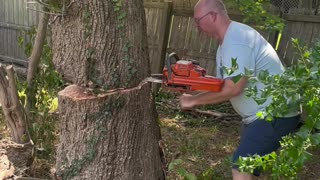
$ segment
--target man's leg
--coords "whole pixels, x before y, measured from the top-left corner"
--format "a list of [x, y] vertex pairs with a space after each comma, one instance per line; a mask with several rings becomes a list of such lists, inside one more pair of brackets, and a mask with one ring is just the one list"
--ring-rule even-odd
[[[297, 128], [299, 121], [299, 116], [288, 118], [280, 118], [276, 119], [272, 122], [268, 122], [264, 120], [257, 120], [249, 124], [244, 126], [241, 136], [240, 144], [233, 156], [233, 163], [237, 162], [239, 156], [246, 157], [252, 155], [257, 154], [261, 156], [265, 155], [277, 150], [280, 146], [279, 140], [281, 140], [281, 137], [288, 134], [292, 132]], [[237, 165], [234, 165], [232, 172], [234, 180], [249, 179], [254, 179], [255, 176], [247, 173], [239, 173]], [[257, 168], [254, 172], [254, 175], [259, 176], [260, 172]]]
[[275, 142], [273, 123], [262, 120], [257, 120], [247, 125], [244, 125], [242, 131], [243, 131], [241, 135], [240, 144], [235, 152], [233, 156], [233, 163], [234, 163], [232, 171], [233, 177], [234, 180], [247, 180], [245, 179], [251, 180], [260, 175], [260, 170], [254, 170], [254, 175], [247, 173], [243, 173], [239, 172], [238, 167], [235, 163], [237, 163], [239, 157], [245, 157], [256, 154], [262, 156], [266, 154], [270, 153], [275, 150], [279, 147], [279, 143]]
[[232, 172], [233, 180], [255, 180], [259, 179], [255, 176], [251, 174], [239, 172], [238, 170], [234, 169], [232, 169]]

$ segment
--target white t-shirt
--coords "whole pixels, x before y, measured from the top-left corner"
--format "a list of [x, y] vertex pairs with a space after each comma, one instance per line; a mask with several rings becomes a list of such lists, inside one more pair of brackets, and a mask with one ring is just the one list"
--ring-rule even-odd
[[[222, 44], [218, 48], [216, 57], [217, 69], [217, 77], [225, 79], [245, 73], [245, 67], [248, 69], [253, 70], [254, 75], [258, 75], [262, 70], [267, 70], [271, 74], [279, 74], [284, 72], [284, 68], [277, 54], [274, 49], [257, 31], [250, 27], [244, 24], [232, 21], [227, 30]], [[256, 116], [257, 112], [264, 110], [271, 102], [272, 100], [271, 96], [263, 105], [259, 105], [250, 97], [246, 97], [244, 91], [242, 94], [236, 97], [233, 97], [230, 101], [232, 105], [235, 110], [242, 118], [244, 123], [247, 124], [252, 122], [259, 117]], [[238, 70], [231, 75], [227, 75], [221, 70], [223, 66], [232, 67], [232, 58], [237, 58]], [[258, 81], [255, 85], [257, 86], [258, 90], [264, 89], [264, 84]]]

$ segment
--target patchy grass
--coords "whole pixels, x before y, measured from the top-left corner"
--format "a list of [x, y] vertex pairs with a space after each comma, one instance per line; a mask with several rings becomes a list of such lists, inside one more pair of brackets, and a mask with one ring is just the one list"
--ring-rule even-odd
[[[240, 128], [240, 124], [241, 118], [236, 116], [227, 116], [223, 118], [211, 117], [192, 114], [188, 112], [181, 112], [178, 107], [173, 107], [178, 104], [175, 100], [169, 99], [163, 99], [157, 103], [157, 109], [159, 114], [162, 137], [166, 145], [165, 154], [169, 165], [176, 165], [168, 171], [167, 179], [172, 180], [179, 180], [185, 179], [189, 180], [196, 176], [198, 180], [219, 180], [232, 179], [231, 172], [231, 157], [239, 142]], [[310, 151], [314, 155], [312, 160], [307, 162], [303, 169], [299, 174], [298, 179], [309, 180], [320, 180], [320, 147], [315, 147]], [[229, 103], [225, 103], [221, 105], [200, 107], [201, 109], [221, 112], [227, 114], [235, 113]], [[264, 172], [259, 179], [263, 179], [267, 180], [272, 178]], [[185, 175], [183, 178], [181, 174]]]
[[[168, 172], [168, 179], [183, 179], [178, 172], [182, 169], [194, 176], [196, 176], [200, 179], [231, 179], [231, 163], [230, 159], [239, 142], [240, 126], [239, 127], [240, 118], [235, 115], [232, 119], [228, 118], [222, 118], [203, 116], [200, 114], [195, 115], [188, 112], [182, 112], [177, 108], [172, 107], [172, 104], [178, 104], [172, 100], [166, 103], [164, 99], [162, 102], [158, 102], [158, 106], [157, 106], [160, 119], [160, 125], [163, 139], [166, 145], [166, 157], [168, 163], [175, 163], [178, 159], [180, 163], [173, 169]], [[211, 110], [219, 109], [219, 112], [230, 113], [230, 109], [228, 104], [223, 104], [218, 106], [209, 106], [203, 107], [200, 109]], [[169, 108], [165, 105], [171, 104]]]

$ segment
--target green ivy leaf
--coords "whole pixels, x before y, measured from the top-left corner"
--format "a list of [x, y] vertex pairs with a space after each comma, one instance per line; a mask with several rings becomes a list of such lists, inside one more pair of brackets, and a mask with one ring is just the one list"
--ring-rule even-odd
[[260, 111], [256, 113], [256, 116], [260, 119], [264, 119], [265, 117], [264, 112]]
[[299, 131], [299, 132], [296, 133], [297, 135], [303, 139], [306, 139], [308, 136], [310, 130], [308, 130], [310, 129], [305, 126], [302, 126]]
[[250, 77], [254, 75], [254, 70], [250, 69], [249, 69], [245, 67], [244, 70], [245, 68], [245, 74], [244, 75], [248, 77]]
[[236, 70], [240, 67], [238, 67], [237, 58], [231, 58], [232, 64], [232, 69]]
[[234, 76], [230, 79], [235, 83], [236, 83], [241, 79], [242, 75], [240, 74], [236, 76]]
[[318, 129], [320, 129], [320, 121], [318, 119], [315, 125], [315, 128]]
[[180, 168], [176, 171], [180, 174], [179, 175], [183, 177], [187, 180], [196, 180], [197, 179], [196, 176], [192, 175], [194, 174], [188, 173], [185, 169], [181, 168]]
[[312, 143], [312, 144], [317, 145], [319, 145], [320, 143], [320, 133], [316, 133], [316, 134], [311, 135], [310, 139]]
[[258, 105], [260, 105], [264, 104], [267, 100], [267, 98], [263, 97], [259, 98], [254, 98], [254, 99]]
[[168, 167], [168, 171], [173, 171], [171, 170], [175, 169], [175, 167], [183, 163], [182, 159], [177, 159], [173, 160], [173, 161], [169, 163]]
[[266, 70], [261, 71], [258, 75], [258, 79], [263, 82], [267, 81], [267, 79], [269, 76], [269, 72]]

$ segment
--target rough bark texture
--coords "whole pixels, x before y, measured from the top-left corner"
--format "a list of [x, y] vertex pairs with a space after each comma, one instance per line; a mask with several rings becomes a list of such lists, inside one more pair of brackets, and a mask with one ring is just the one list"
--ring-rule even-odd
[[[53, 61], [59, 72], [67, 79], [76, 84], [69, 87], [59, 93], [60, 135], [60, 142], [57, 152], [57, 158], [56, 167], [58, 176], [64, 179], [117, 179], [121, 180], [144, 179], [164, 179], [161, 157], [161, 153], [159, 148], [160, 130], [156, 120], [157, 116], [154, 101], [152, 97], [150, 84], [142, 83], [144, 79], [150, 75], [150, 71], [143, 0], [129, 0], [125, 1], [111, 0], [84, 0], [82, 1], [73, 1], [68, 6], [67, 15], [55, 21], [52, 28], [53, 40]], [[97, 96], [90, 94], [89, 89], [84, 88], [88, 85], [95, 90], [102, 88], [109, 91], [100, 92]]]
[[[35, 104], [35, 92], [33, 80], [35, 75], [37, 71], [37, 68], [40, 62], [43, 49], [47, 33], [47, 28], [50, 15], [42, 12], [41, 16], [40, 21], [38, 25], [37, 32], [35, 39], [35, 43], [33, 47], [31, 55], [29, 58], [27, 76], [27, 84], [28, 82], [27, 90], [28, 88], [27, 93], [26, 99], [27, 98], [26, 108], [26, 112], [29, 118], [30, 116], [30, 110], [34, 108]], [[44, 12], [48, 11], [47, 8], [43, 7]]]
[[104, 179], [121, 180], [144, 179], [148, 180], [153, 179], [164, 179], [159, 147], [160, 132], [155, 119], [156, 110], [150, 93], [151, 89], [150, 84], [144, 84], [133, 89], [117, 90], [96, 96], [92, 94], [85, 88], [74, 85], [68, 87], [59, 93], [59, 110], [61, 114], [60, 131], [60, 142], [57, 152], [57, 174], [64, 179]]
[[21, 104], [19, 99], [14, 76], [13, 68], [11, 65], [6, 67], [2, 65], [0, 65], [0, 104], [2, 104], [2, 109], [4, 113], [5, 117], [5, 119], [11, 131], [13, 140], [18, 143], [23, 143], [28, 142], [29, 138], [27, 134], [26, 125], [26, 116], [25, 116], [23, 107]]
[[67, 15], [60, 19], [56, 20], [52, 28], [53, 41], [53, 61], [58, 71], [68, 80], [80, 85], [92, 82], [110, 89], [121, 87], [135, 87], [142, 80], [150, 75], [149, 58], [147, 48], [146, 30], [143, 0], [131, 0], [123, 1], [119, 8], [113, 0], [84, 0], [82, 1], [74, 1], [67, 10]]
[[14, 142], [6, 140], [1, 140], [0, 143], [0, 179], [7, 179], [12, 177], [15, 176], [25, 175], [25, 172], [32, 163], [33, 159], [32, 152], [33, 147], [29, 144], [24, 145], [22, 144], [18, 144]]

